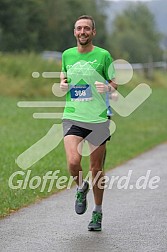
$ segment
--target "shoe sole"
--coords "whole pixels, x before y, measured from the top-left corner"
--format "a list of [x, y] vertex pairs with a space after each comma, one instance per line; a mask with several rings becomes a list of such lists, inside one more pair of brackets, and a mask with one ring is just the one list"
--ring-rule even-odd
[[101, 231], [102, 229], [101, 228], [97, 229], [93, 228], [88, 228], [88, 231]]

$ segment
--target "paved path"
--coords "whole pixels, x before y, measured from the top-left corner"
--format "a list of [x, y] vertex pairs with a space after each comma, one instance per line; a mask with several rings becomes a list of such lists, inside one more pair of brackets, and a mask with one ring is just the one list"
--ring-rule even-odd
[[[75, 188], [60, 193], [27, 208], [22, 209], [16, 213], [0, 221], [0, 251], [3, 252], [50, 252], [55, 251], [66, 252], [83, 252], [87, 251], [112, 252], [167, 252], [167, 155], [167, 144], [162, 144], [146, 153], [139, 156], [120, 166], [108, 173], [110, 185], [113, 177], [119, 176], [117, 182], [115, 182], [111, 189], [106, 189], [104, 197], [104, 207], [103, 232], [88, 232], [87, 227], [93, 206], [92, 201], [92, 191], [90, 191], [88, 199], [89, 205], [87, 212], [83, 216], [79, 216], [73, 211]], [[146, 189], [136, 189], [138, 179], [142, 176], [146, 176], [147, 173], [148, 181]], [[128, 186], [131, 185], [130, 189], [120, 189], [120, 186], [126, 186], [126, 180], [121, 176], [130, 176], [130, 172], [132, 172]], [[149, 189], [153, 180], [149, 180], [155, 176], [159, 176], [154, 178], [156, 180], [160, 176], [160, 181], [154, 181], [153, 186], [159, 186], [155, 189]], [[139, 186], [142, 186], [144, 180], [140, 180]], [[120, 177], [123, 178], [121, 183]]]

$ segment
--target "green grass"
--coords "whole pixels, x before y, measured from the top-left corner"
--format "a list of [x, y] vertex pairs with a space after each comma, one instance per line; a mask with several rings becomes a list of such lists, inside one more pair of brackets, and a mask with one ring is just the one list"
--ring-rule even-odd
[[[52, 80], [33, 79], [28, 77], [33, 70], [34, 66], [39, 66], [33, 71], [45, 71], [43, 64], [46, 64], [49, 72], [49, 66], [52, 65], [52, 72], [54, 68], [52, 64], [44, 62], [32, 55], [29, 56], [26, 69], [20, 69], [21, 73], [19, 74], [16, 69], [8, 75], [7, 68], [12, 69], [12, 56], [9, 55], [6, 60], [10, 62], [4, 64], [3, 70], [0, 69], [0, 81], [5, 77], [7, 87], [2, 86], [4, 83], [0, 82], [0, 91], [4, 95], [0, 97], [1, 117], [0, 121], [1, 129], [0, 133], [1, 145], [0, 168], [0, 216], [2, 217], [24, 206], [26, 206], [58, 191], [55, 184], [54, 185], [51, 192], [47, 193], [48, 183], [44, 192], [40, 192], [41, 186], [34, 190], [28, 188], [10, 189], [8, 184], [9, 178], [16, 171], [24, 171], [14, 162], [18, 155], [28, 148], [46, 134], [51, 127], [56, 121], [52, 119], [46, 120], [33, 119], [32, 114], [35, 112], [54, 112], [55, 108], [17, 108], [17, 102], [21, 100], [56, 100], [55, 96], [50, 91]], [[167, 117], [166, 115], [167, 101], [166, 97], [167, 85], [165, 78], [165, 73], [160, 72], [156, 72], [152, 81], [145, 80], [141, 75], [135, 75], [131, 83], [120, 88], [120, 92], [125, 95], [137, 84], [141, 82], [149, 83], [153, 91], [152, 95], [135, 111], [129, 116], [125, 118], [115, 114], [113, 119], [116, 124], [117, 128], [112, 137], [111, 141], [107, 143], [107, 155], [105, 167], [106, 170], [110, 169], [167, 140]], [[35, 176], [43, 177], [49, 171], [61, 170], [60, 175], [64, 175], [70, 177], [66, 165], [66, 160], [62, 141], [60, 145], [30, 168], [31, 172], [29, 181]], [[89, 165], [89, 161], [88, 157], [84, 157], [82, 163], [85, 170], [85, 175], [88, 171]], [[26, 176], [27, 170], [24, 175], [18, 175], [13, 182], [16, 184], [18, 180], [24, 180]], [[29, 93], [24, 94], [24, 89], [20, 92], [18, 87], [26, 86], [24, 82], [28, 83], [27, 92]], [[13, 88], [17, 92], [13, 94], [9, 92], [11, 80]], [[40, 93], [40, 88], [43, 89], [46, 84], [46, 94]], [[22, 59], [18, 58], [23, 65], [25, 59], [22, 55]]]
[[165, 95], [164, 88], [160, 89], [153, 89], [153, 92], [150, 98], [127, 118], [122, 118], [118, 116], [114, 116], [114, 120], [117, 126], [116, 132], [113, 136], [113, 142], [110, 143], [107, 151], [111, 153], [110, 158], [110, 162], [107, 158], [107, 164], [109, 167], [111, 161], [112, 166], [114, 166], [124, 162], [145, 151], [167, 140], [167, 120], [166, 113], [167, 101]]
[[[58, 71], [59, 72], [61, 68], [60, 64], [52, 60], [48, 61], [42, 59], [40, 55], [32, 54], [0, 54], [0, 87], [1, 95], [26, 98], [31, 97], [40, 96], [47, 97], [53, 95], [51, 90], [53, 83], [57, 81], [57, 79], [47, 79], [42, 77], [42, 73], [47, 71], [52, 72]], [[32, 72], [39, 72], [40, 75], [39, 78], [32, 78]]]

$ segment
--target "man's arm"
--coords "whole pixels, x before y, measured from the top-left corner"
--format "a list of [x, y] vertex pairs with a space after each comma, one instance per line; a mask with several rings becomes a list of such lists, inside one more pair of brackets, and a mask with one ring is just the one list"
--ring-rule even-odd
[[118, 85], [116, 84], [116, 80], [114, 79], [110, 80], [108, 82], [108, 92], [110, 93], [115, 91], [116, 89], [117, 91]]

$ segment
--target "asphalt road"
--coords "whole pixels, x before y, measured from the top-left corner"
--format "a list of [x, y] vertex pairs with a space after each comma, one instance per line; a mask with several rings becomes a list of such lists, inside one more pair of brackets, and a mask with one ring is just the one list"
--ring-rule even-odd
[[[89, 205], [86, 213], [81, 216], [77, 215], [74, 211], [75, 188], [61, 192], [27, 208], [24, 208], [0, 221], [0, 252], [27, 252], [46, 251], [50, 252], [54, 251], [67, 252], [103, 251], [122, 252], [126, 251], [131, 252], [167, 252], [167, 148], [167, 144], [163, 144], [131, 160], [108, 173], [109, 179], [104, 196], [103, 217], [103, 228], [102, 232], [91, 232], [87, 231], [87, 226], [90, 219], [93, 206], [93, 201], [92, 190], [90, 190], [88, 198]], [[115, 177], [115, 183], [111, 183]]]

